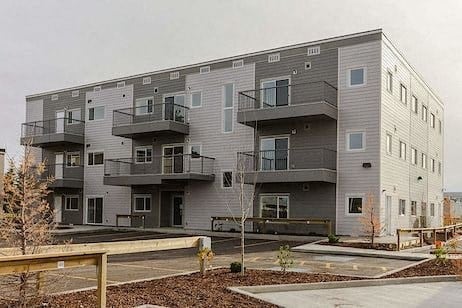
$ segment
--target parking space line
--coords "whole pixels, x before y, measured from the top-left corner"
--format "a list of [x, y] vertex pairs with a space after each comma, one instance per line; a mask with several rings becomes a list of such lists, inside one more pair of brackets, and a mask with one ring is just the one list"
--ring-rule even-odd
[[[91, 238], [98, 237], [115, 236], [116, 236], [121, 233], [104, 233], [102, 234], [95, 234], [83, 235], [79, 235], [75, 236], [76, 239]], [[128, 232], [123, 232], [124, 235], [140, 233], [139, 231], [131, 232], [132, 231]]]
[[147, 234], [143, 235], [130, 236], [124, 237], [119, 237], [112, 239], [110, 239], [110, 241], [114, 241], [129, 240], [134, 239], [134, 240], [138, 239], [147, 238], [158, 239], [159, 237], [163, 238], [165, 235], [150, 234]]
[[[274, 241], [269, 241], [256, 243], [252, 244], [246, 244], [245, 247], [251, 247], [256, 246], [263, 245], [271, 243], [280, 242], [276, 240], [272, 240]], [[238, 246], [234, 246], [233, 248], [239, 248], [241, 247], [239, 244]]]
[[110, 265], [125, 267], [136, 268], [153, 269], [157, 270], [161, 270], [177, 272], [185, 272], [186, 270], [171, 269], [167, 268], [163, 268], [147, 266], [130, 264], [114, 263], [110, 263]]
[[237, 240], [237, 238], [227, 238], [229, 239], [224, 239], [220, 240], [212, 241], [212, 244], [217, 243], [219, 243], [224, 242]]
[[[85, 277], [72, 275], [64, 274], [57, 274], [53, 273], [49, 272], [51, 273], [47, 273], [47, 275], [56, 276], [58, 276], [66, 278], [71, 278], [83, 280], [92, 281], [96, 281], [99, 279], [95, 278]], [[108, 283], [120, 283], [120, 281], [111, 280], [107, 280]]]

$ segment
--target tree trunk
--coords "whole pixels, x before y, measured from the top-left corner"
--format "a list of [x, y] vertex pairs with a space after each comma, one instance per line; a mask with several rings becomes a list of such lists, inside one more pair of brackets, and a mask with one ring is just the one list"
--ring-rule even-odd
[[244, 255], [245, 251], [245, 220], [242, 220], [241, 223], [241, 275], [244, 275], [245, 273]]

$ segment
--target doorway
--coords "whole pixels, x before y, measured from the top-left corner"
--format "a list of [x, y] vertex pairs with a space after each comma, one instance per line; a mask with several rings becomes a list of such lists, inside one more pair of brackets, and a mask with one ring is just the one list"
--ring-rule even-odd
[[172, 195], [172, 226], [177, 227], [182, 227], [183, 225], [183, 220], [184, 200], [184, 196], [179, 194], [176, 194]]
[[54, 204], [53, 202], [54, 210], [54, 219], [55, 223], [61, 223], [62, 221], [62, 197], [61, 195], [57, 195], [55, 196], [54, 197]]

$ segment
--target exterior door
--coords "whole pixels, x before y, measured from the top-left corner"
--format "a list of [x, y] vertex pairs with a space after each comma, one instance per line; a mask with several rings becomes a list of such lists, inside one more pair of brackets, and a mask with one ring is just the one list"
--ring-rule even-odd
[[95, 198], [88, 198], [87, 201], [87, 223], [92, 224], [102, 224], [103, 222], [103, 198], [101, 197], [97, 197]]
[[58, 196], [54, 196], [54, 219], [55, 223], [61, 223], [62, 221], [62, 196], [60, 195], [56, 195]]
[[65, 118], [65, 112], [63, 111], [57, 111], [56, 114], [56, 133], [62, 133], [64, 132]]
[[172, 225], [175, 226], [183, 226], [183, 218], [184, 200], [184, 196], [182, 195], [173, 195], [172, 200]]
[[267, 138], [261, 139], [260, 148], [260, 166], [261, 170], [288, 170], [288, 146], [289, 141], [287, 137], [282, 137], [280, 138]]
[[184, 146], [182, 145], [180, 146], [167, 146], [163, 148], [163, 174], [178, 173], [184, 173]]
[[54, 175], [55, 179], [62, 179], [63, 177], [64, 158], [64, 157], [63, 153], [56, 153], [55, 156], [55, 170]]
[[392, 201], [392, 197], [390, 196], [386, 196], [385, 209], [386, 210], [385, 221], [386, 234], [391, 235], [393, 235], [394, 234], [391, 226], [391, 215]]

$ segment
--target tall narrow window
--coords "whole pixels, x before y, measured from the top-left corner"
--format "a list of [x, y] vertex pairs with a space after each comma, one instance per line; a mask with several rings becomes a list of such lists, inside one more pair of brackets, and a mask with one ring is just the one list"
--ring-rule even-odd
[[404, 216], [406, 213], [406, 200], [402, 199], [399, 199], [399, 214], [400, 216]]
[[435, 128], [436, 122], [435, 115], [432, 113], [430, 113], [430, 126], [433, 128]]
[[411, 164], [416, 165], [417, 165], [417, 150], [415, 148], [411, 148]]
[[434, 203], [430, 203], [430, 216], [434, 217], [435, 215], [435, 205]]
[[438, 175], [441, 175], [442, 173], [442, 164], [440, 160], [438, 163]]
[[231, 171], [226, 171], [222, 173], [222, 187], [225, 188], [232, 188], [233, 186], [233, 172]]
[[174, 95], [168, 95], [164, 97], [164, 120], [169, 120], [184, 123], [187, 121], [186, 117], [185, 98], [184, 94], [178, 94]]
[[387, 133], [386, 136], [386, 150], [387, 154], [392, 154], [392, 135]]
[[422, 153], [421, 158], [421, 166], [424, 170], [425, 169], [427, 168], [427, 155], [424, 153]]
[[432, 173], [435, 173], [436, 169], [436, 166], [435, 159], [431, 158], [430, 161], [430, 169]]
[[233, 130], [233, 124], [234, 102], [234, 84], [230, 83], [232, 84], [225, 84], [223, 87], [223, 132], [232, 132]]
[[391, 93], [393, 93], [393, 75], [389, 70], [387, 73], [387, 90]]
[[94, 223], [99, 224], [103, 222], [103, 198], [101, 197], [93, 197], [87, 199], [87, 223]]
[[404, 160], [406, 160], [406, 153], [407, 149], [405, 148], [407, 148], [406, 143], [405, 143], [401, 141], [400, 142], [400, 158]]
[[417, 214], [417, 202], [415, 201], [411, 201], [411, 216], [416, 216]]
[[428, 111], [426, 106], [422, 105], [422, 120], [426, 122], [427, 122], [428, 116]]
[[438, 120], [438, 129], [440, 136], [442, 133], [442, 121], [440, 120]]
[[413, 112], [417, 114], [418, 112], [418, 100], [416, 96], [412, 95], [411, 104], [411, 108]]
[[200, 92], [194, 92], [192, 93], [191, 94], [191, 107], [200, 107], [202, 104], [202, 93]]
[[407, 87], [406, 89], [405, 85], [401, 84], [400, 87], [400, 99], [402, 103], [407, 104]]

